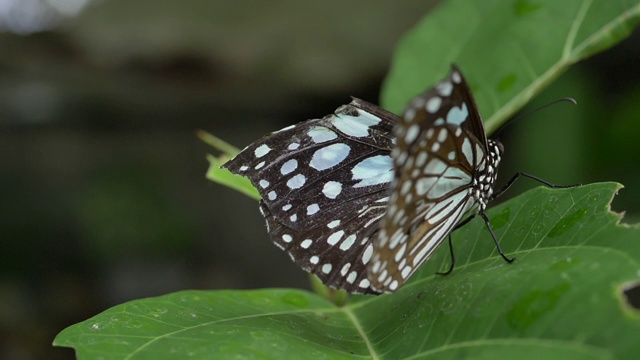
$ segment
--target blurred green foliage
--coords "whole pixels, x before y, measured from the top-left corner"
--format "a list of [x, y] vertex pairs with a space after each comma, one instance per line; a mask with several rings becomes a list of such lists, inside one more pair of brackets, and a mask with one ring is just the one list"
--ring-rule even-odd
[[169, 258], [180, 252], [185, 252], [193, 246], [194, 235], [192, 221], [167, 198], [168, 191], [157, 182], [158, 175], [140, 163], [124, 168], [106, 168], [90, 180], [78, 195], [74, 209], [76, 218], [80, 226], [79, 233], [84, 240], [82, 245], [87, 256], [95, 261], [104, 261], [109, 262], [123, 257], [162, 258]]

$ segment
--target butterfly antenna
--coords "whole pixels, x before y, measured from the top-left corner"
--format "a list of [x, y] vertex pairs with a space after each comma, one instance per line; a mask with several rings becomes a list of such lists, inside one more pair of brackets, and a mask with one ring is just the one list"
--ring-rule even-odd
[[563, 97], [565, 98], [558, 99], [547, 104], [535, 108], [509, 120], [500, 127], [492, 136], [492, 138], [498, 138], [499, 134], [509, 125], [515, 121], [533, 114], [539, 111], [556, 104], [563, 102], [570, 102], [577, 106], [577, 102], [574, 98], [568, 97]]

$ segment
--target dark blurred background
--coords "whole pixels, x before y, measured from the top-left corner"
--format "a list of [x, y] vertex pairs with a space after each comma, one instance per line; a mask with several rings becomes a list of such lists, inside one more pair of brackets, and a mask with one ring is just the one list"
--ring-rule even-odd
[[[375, 102], [397, 39], [435, 5], [433, 1], [380, 2], [327, 0], [323, 2], [198, 0], [180, 2], [165, 0], [0, 0], [0, 359], [72, 358], [74, 352], [49, 345], [58, 331], [114, 305], [134, 299], [186, 289], [248, 289], [266, 287], [308, 287], [307, 278], [284, 253], [270, 243], [255, 201], [205, 180], [207, 147], [194, 136], [196, 129], [204, 129], [241, 147], [269, 132], [308, 118], [323, 116], [349, 100], [349, 94]], [[637, 33], [622, 44], [571, 69], [533, 102], [538, 105], [568, 94], [576, 98], [580, 106], [559, 105], [517, 122], [502, 136], [508, 150], [502, 176], [522, 169], [557, 183], [568, 183], [616, 180], [628, 186], [614, 203], [615, 210], [627, 210], [627, 219], [638, 218], [640, 194], [638, 156], [640, 133], [640, 37]], [[534, 185], [525, 181], [509, 194], [514, 195]]]

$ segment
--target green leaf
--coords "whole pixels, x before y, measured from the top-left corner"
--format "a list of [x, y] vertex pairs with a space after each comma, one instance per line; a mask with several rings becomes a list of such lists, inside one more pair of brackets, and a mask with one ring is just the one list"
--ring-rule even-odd
[[207, 159], [209, 162], [209, 168], [205, 176], [208, 179], [236, 190], [244, 194], [257, 200], [261, 199], [259, 192], [254, 188], [248, 178], [235, 175], [230, 172], [226, 169], [221, 168], [221, 165], [225, 163], [231, 157], [225, 156], [219, 158], [208, 154]]
[[247, 178], [235, 175], [225, 169], [221, 168], [224, 163], [239, 153], [239, 149], [227, 143], [223, 140], [203, 130], [198, 130], [196, 134], [201, 140], [215, 149], [223, 153], [219, 158], [212, 155], [206, 156], [209, 163], [209, 168], [205, 176], [207, 179], [236, 190], [246, 195], [255, 199], [260, 200], [261, 197], [258, 192]]
[[465, 75], [473, 91], [488, 132], [492, 133], [511, 115], [518, 110], [572, 64], [587, 57], [612, 46], [628, 36], [640, 19], [640, 5], [638, 1], [619, 0], [599, 1], [516, 0], [512, 1], [496, 0], [471, 1], [465, 0], [453, 0], [444, 2], [404, 36], [395, 53], [390, 72], [386, 79], [382, 96], [383, 107], [399, 114], [410, 99], [441, 79], [449, 72], [451, 63], [457, 63]]
[[539, 187], [490, 210], [488, 214], [507, 255], [518, 257], [514, 264], [507, 264], [500, 258], [482, 221], [476, 219], [454, 233], [457, 265], [450, 276], [435, 276], [435, 271], [448, 267], [449, 255], [446, 246], [440, 248], [411, 280], [395, 294], [378, 296], [354, 296], [347, 305], [339, 307], [309, 292], [283, 289], [247, 291], [187, 291], [122, 304], [64, 330], [55, 340], [54, 345], [75, 348], [79, 359], [99, 358], [104, 359], [212, 359], [244, 358], [251, 359], [400, 359], [417, 358], [532, 359], [551, 358], [574, 359], [635, 358], [640, 351], [640, 311], [626, 302], [623, 290], [640, 281], [640, 226], [618, 225], [621, 216], [609, 211], [609, 201], [621, 186], [614, 183], [601, 183], [571, 189], [555, 190]]
[[234, 156], [241, 151], [232, 145], [217, 137], [203, 130], [198, 130], [195, 135], [200, 138], [203, 142], [220, 151], [226, 155], [226, 156], [230, 157]]

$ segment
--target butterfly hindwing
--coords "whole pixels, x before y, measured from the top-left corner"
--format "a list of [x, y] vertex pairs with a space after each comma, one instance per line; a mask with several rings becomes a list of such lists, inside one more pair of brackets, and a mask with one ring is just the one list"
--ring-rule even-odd
[[280, 247], [285, 249], [302, 268], [317, 275], [326, 285], [354, 292], [370, 292], [366, 275], [366, 266], [373, 250], [370, 244], [378, 225], [378, 220], [386, 210], [387, 190], [393, 175], [390, 151], [393, 146], [392, 127], [400, 121], [398, 117], [376, 106], [355, 98], [351, 103], [338, 108], [335, 113], [320, 119], [310, 120], [268, 135], [250, 145], [224, 166], [234, 173], [247, 176], [263, 197], [260, 206], [268, 226], [271, 239]]

